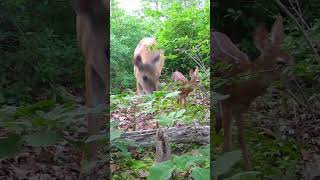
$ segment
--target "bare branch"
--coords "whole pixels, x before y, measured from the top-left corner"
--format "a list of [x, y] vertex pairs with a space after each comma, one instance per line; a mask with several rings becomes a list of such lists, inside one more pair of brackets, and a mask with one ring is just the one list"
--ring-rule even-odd
[[306, 32], [300, 24], [296, 18], [288, 9], [280, 0], [275, 0], [275, 1], [283, 10], [289, 17], [290, 18], [294, 21], [297, 26], [302, 33], [308, 45], [311, 49], [318, 60], [320, 60], [320, 57], [317, 51], [313, 45], [311, 40]]

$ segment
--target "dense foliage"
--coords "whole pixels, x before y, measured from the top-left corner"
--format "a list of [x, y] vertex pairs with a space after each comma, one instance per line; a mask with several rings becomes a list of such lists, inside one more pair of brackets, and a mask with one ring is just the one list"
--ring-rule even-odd
[[0, 1], [0, 8], [7, 11], [0, 11], [0, 57], [2, 64], [0, 68], [1, 79], [0, 84], [0, 104], [23, 104], [32, 102], [36, 100], [49, 98], [56, 98], [56, 100], [62, 100], [65, 94], [65, 89], [72, 90], [68, 92], [78, 91], [84, 85], [83, 64], [75, 39], [75, 20], [70, 2], [64, 1], [43, 1], [39, 3], [38, 1]]
[[170, 76], [173, 70], [178, 70], [186, 74], [192, 68], [199, 65], [203, 70], [208, 65], [209, 59], [209, 42], [210, 38], [209, 29], [209, 1], [192, 1], [183, 4], [177, 1], [157, 1], [157, 8], [150, 8], [153, 1], [145, 1], [144, 5], [139, 11], [130, 14], [119, 8], [117, 1], [112, 1], [111, 8], [111, 78], [112, 83], [111, 88], [113, 93], [129, 89], [135, 89], [133, 70], [133, 53], [140, 40], [145, 37], [155, 37], [165, 52], [166, 59], [163, 72], [164, 76]]

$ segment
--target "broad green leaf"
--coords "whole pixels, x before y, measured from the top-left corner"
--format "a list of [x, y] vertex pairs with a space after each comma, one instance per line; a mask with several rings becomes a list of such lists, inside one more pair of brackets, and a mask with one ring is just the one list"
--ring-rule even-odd
[[128, 151], [128, 146], [139, 148], [138, 149], [140, 152], [144, 149], [142, 148], [138, 145], [138, 144], [133, 141], [125, 139], [113, 139], [115, 140], [111, 141], [111, 146], [114, 146], [115, 147], [121, 151], [121, 155], [126, 156], [130, 155], [130, 153]]
[[147, 108], [136, 115], [138, 116], [138, 115], [143, 113], [144, 114], [152, 113], [156, 111], [158, 109], [154, 108], [150, 108], [152, 107], [148, 108]]
[[161, 126], [171, 126], [169, 127], [173, 126], [174, 121], [175, 119], [171, 117], [158, 115], [156, 117], [155, 115], [155, 120], [158, 121]]
[[112, 129], [116, 127], [116, 125], [117, 127], [120, 122], [119, 120], [112, 120], [110, 123], [110, 129]]
[[199, 151], [203, 156], [208, 157], [210, 156], [210, 145], [207, 145], [205, 148], [201, 149], [199, 149]]
[[21, 137], [18, 135], [9, 135], [9, 137], [5, 138], [1, 138], [0, 141], [0, 157], [5, 157], [12, 156], [17, 152], [21, 145]]
[[171, 112], [166, 116], [169, 118], [174, 118], [176, 114], [176, 112]]
[[172, 173], [175, 168], [172, 162], [173, 161], [167, 161], [165, 162], [153, 165], [150, 169], [150, 173], [148, 177], [147, 176], [147, 180], [166, 180], [170, 177]]
[[241, 157], [241, 153], [238, 149], [237, 151], [234, 151], [225, 153], [221, 156], [217, 157], [216, 161], [214, 162], [215, 168], [214, 167], [216, 175], [218, 176], [226, 173], [229, 172], [233, 165], [239, 161]]
[[113, 128], [110, 132], [110, 141], [114, 140], [115, 139], [120, 137], [122, 133], [122, 131], [114, 129]]
[[179, 91], [176, 91], [166, 94], [165, 98], [176, 97], [179, 95]]
[[176, 156], [173, 161], [177, 168], [183, 171], [189, 170], [187, 169], [196, 162], [200, 160], [201, 160], [201, 158], [196, 156], [189, 156], [183, 155], [185, 156]]
[[209, 169], [199, 168], [201, 167], [197, 167], [193, 169], [191, 175], [194, 179], [195, 180], [209, 180], [210, 178], [210, 173]]
[[39, 132], [28, 135], [25, 138], [27, 143], [32, 146], [37, 147], [41, 147], [39, 146], [46, 147], [55, 144], [56, 142], [60, 140], [61, 136], [55, 132], [50, 132], [51, 131], [47, 132]]
[[176, 118], [180, 118], [186, 111], [186, 109], [182, 109], [180, 110], [177, 112], [176, 112], [175, 116]]

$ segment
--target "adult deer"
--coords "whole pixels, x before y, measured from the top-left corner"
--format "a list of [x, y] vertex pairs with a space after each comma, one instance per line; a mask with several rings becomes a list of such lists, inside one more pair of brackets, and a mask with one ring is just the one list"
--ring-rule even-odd
[[228, 98], [220, 99], [217, 104], [218, 110], [216, 118], [216, 129], [217, 134], [221, 128], [221, 121], [223, 121], [224, 135], [224, 140], [223, 151], [227, 152], [231, 150], [231, 127], [232, 123], [231, 119], [235, 118], [238, 131], [238, 139], [245, 163], [246, 170], [251, 170], [251, 165], [245, 143], [243, 121], [242, 117], [245, 112], [247, 112], [252, 101], [257, 97], [264, 94], [271, 82], [280, 78], [284, 66], [294, 64], [293, 58], [289, 54], [282, 50], [280, 48], [284, 38], [283, 21], [281, 17], [278, 17], [274, 23], [271, 32], [271, 41], [269, 40], [268, 31], [263, 25], [257, 27], [254, 33], [254, 40], [257, 48], [260, 50], [261, 54], [258, 58], [253, 61], [250, 61], [247, 55], [239, 50], [225, 34], [218, 32], [212, 32], [211, 48], [212, 54], [211, 60], [215, 62], [221, 62], [232, 65], [230, 70], [217, 72], [218, 75], [224, 78], [236, 77], [243, 73], [255, 74], [257, 77], [244, 82], [239, 82], [233, 81], [223, 87], [221, 93], [229, 96]]
[[[107, 21], [109, 14], [109, 2], [106, 0], [74, 0], [73, 3], [76, 14], [76, 26], [78, 43], [85, 58], [85, 75], [86, 97], [86, 107], [91, 108], [95, 108], [102, 105], [102, 106], [107, 105], [109, 88], [109, 56], [108, 52], [109, 46], [109, 42], [106, 35], [109, 34], [109, 24]], [[88, 123], [88, 130], [91, 135], [97, 134], [105, 123], [106, 117], [100, 114], [88, 114], [86, 118]], [[96, 143], [92, 143], [89, 149], [88, 159], [94, 159], [96, 155]]]
[[164, 63], [164, 55], [163, 51], [157, 48], [157, 43], [155, 39], [153, 38], [143, 38], [140, 42], [136, 48], [134, 52], [134, 73], [136, 80], [136, 93], [139, 95], [152, 93], [154, 91], [158, 90], [159, 84], [159, 79]]

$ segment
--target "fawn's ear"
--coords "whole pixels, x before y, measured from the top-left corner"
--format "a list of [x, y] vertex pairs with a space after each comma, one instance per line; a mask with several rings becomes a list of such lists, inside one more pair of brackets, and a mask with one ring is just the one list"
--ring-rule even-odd
[[189, 71], [189, 76], [192, 80], [192, 78], [194, 75], [194, 71], [195, 70], [191, 69]]
[[277, 46], [281, 46], [282, 43], [285, 36], [284, 32], [283, 21], [282, 17], [280, 16], [279, 16], [274, 23], [271, 31], [271, 41], [273, 45]]
[[197, 77], [198, 77], [199, 73], [199, 68], [197, 66], [194, 72], [194, 76]]
[[192, 69], [189, 71], [189, 75], [192, 81], [192, 79], [197, 79], [198, 78], [199, 70], [197, 66], [195, 70]]
[[265, 51], [270, 45], [268, 38], [268, 32], [266, 28], [263, 24], [259, 24], [255, 30], [254, 35], [254, 41], [256, 46], [262, 53], [265, 52]]

